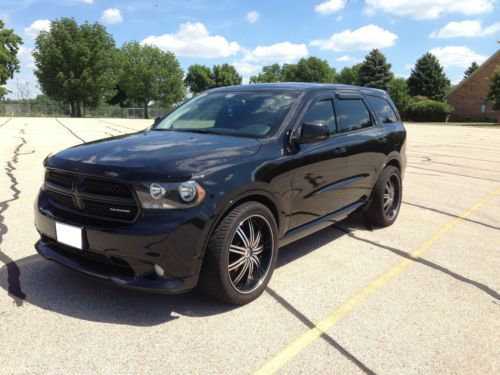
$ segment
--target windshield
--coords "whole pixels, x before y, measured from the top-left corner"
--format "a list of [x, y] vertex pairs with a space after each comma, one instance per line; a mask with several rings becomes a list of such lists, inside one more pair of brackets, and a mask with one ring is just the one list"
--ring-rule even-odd
[[152, 130], [166, 130], [199, 132], [259, 138], [269, 136], [275, 133], [291, 107], [296, 100], [298, 94], [292, 93], [266, 92], [213, 92], [202, 94], [189, 101], [172, 112], [154, 126]]

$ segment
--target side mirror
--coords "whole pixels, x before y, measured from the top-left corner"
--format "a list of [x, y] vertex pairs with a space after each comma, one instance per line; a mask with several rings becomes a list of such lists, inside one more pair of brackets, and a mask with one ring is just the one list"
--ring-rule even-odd
[[153, 126], [157, 124], [161, 121], [162, 117], [161, 116], [157, 116], [154, 120]]
[[327, 125], [322, 123], [303, 123], [300, 130], [300, 138], [298, 139], [298, 143], [306, 144], [307, 143], [313, 143], [323, 141], [329, 138], [330, 134], [329, 130]]

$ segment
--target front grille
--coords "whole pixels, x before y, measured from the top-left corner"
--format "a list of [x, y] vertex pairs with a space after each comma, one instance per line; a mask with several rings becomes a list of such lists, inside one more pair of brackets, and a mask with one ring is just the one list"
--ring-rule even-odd
[[49, 197], [50, 202], [59, 208], [81, 215], [116, 221], [131, 222], [135, 220], [140, 210], [138, 202], [132, 189], [127, 185], [119, 182], [99, 179], [66, 172], [47, 170], [45, 187]]
[[71, 189], [73, 184], [74, 176], [70, 174], [66, 174], [53, 171], [48, 171], [46, 177], [46, 181], [47, 181], [55, 185]]
[[102, 253], [91, 250], [78, 250], [60, 243], [46, 236], [42, 236], [42, 241], [54, 251], [63, 256], [77, 261], [82, 264], [96, 270], [101, 270], [131, 277], [134, 276], [134, 271], [127, 261], [123, 258], [114, 256], [110, 257]]
[[85, 212], [92, 215], [103, 216], [119, 219], [127, 220], [131, 220], [136, 217], [137, 211], [137, 206], [131, 205], [116, 204], [112, 203], [102, 202], [93, 201], [84, 199], [83, 202], [84, 202]]
[[128, 198], [132, 197], [131, 190], [126, 186], [122, 184], [108, 181], [96, 180], [97, 179], [86, 178], [83, 182], [81, 187], [83, 191], [88, 193], [109, 196], [114, 196]]
[[47, 191], [51, 201], [56, 204], [73, 209], [76, 207], [72, 196], [67, 194], [63, 194], [50, 190]]

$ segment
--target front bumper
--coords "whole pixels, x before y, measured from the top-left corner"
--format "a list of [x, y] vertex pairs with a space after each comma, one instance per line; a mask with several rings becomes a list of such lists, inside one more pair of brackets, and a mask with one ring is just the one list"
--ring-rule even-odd
[[[42, 188], [35, 202], [35, 225], [42, 238], [35, 244], [36, 251], [43, 257], [90, 276], [124, 287], [152, 292], [179, 293], [192, 289], [196, 286], [201, 265], [202, 254], [210, 223], [210, 216], [202, 206], [191, 209], [178, 210], [144, 211], [135, 223], [128, 224], [91, 219], [53, 207], [46, 193]], [[55, 221], [83, 228], [83, 236], [84, 250], [78, 250], [56, 242]], [[154, 263], [165, 269], [165, 275], [159, 278], [154, 271]]]

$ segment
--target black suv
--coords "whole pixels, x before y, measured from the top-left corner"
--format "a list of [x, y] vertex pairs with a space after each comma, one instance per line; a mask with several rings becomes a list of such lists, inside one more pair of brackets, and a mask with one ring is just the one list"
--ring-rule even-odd
[[360, 209], [373, 225], [390, 226], [398, 215], [402, 193], [402, 177], [405, 167], [406, 132], [391, 99], [384, 91], [354, 86], [299, 83], [281, 83], [234, 86], [207, 91], [184, 103], [143, 131], [82, 144], [62, 151], [44, 160], [47, 175], [35, 203], [35, 225], [42, 238], [34, 245], [42, 256], [89, 275], [122, 286], [145, 291], [178, 293], [198, 287], [213, 297], [232, 304], [244, 304], [258, 297], [263, 291], [275, 268], [279, 247], [342, 219]]

